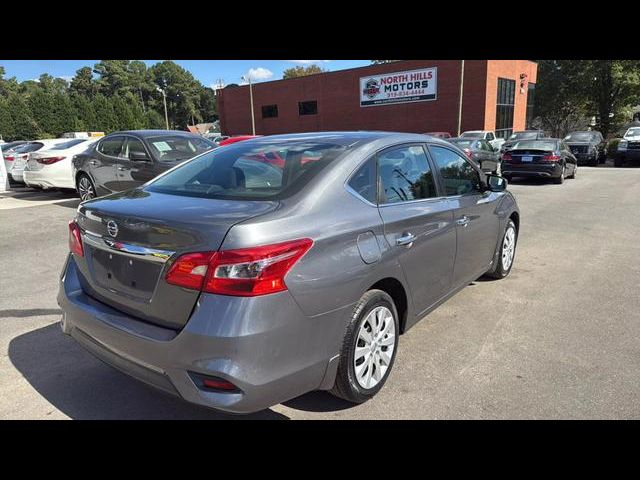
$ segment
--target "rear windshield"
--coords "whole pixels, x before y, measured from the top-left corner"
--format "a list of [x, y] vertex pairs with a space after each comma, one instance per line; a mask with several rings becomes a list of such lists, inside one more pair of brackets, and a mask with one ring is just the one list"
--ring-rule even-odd
[[516, 140], [533, 139], [537, 138], [538, 134], [538, 132], [517, 132], [513, 134], [512, 134], [509, 140]]
[[457, 140], [448, 140], [452, 143], [460, 147], [461, 148], [470, 148], [471, 146], [475, 141], [476, 140], [461, 140], [455, 139]]
[[588, 142], [596, 139], [596, 135], [594, 133], [586, 132], [576, 132], [568, 135], [563, 139], [570, 142]]
[[461, 137], [475, 138], [481, 138], [485, 135], [484, 134], [483, 132], [463, 132], [461, 135]]
[[150, 137], [146, 139], [152, 151], [154, 157], [161, 162], [166, 162], [186, 160], [192, 158], [214, 147], [212, 144], [203, 138], [195, 136], [191, 137], [182, 135], [176, 135], [174, 136], [168, 135], [166, 136]]
[[13, 150], [16, 153], [26, 153], [36, 151], [43, 147], [44, 146], [42, 143], [38, 142], [33, 142], [29, 143], [20, 145]]
[[523, 150], [530, 149], [539, 150], [552, 151], [557, 149], [557, 141], [539, 140], [530, 140], [526, 141], [521, 141], [517, 143], [513, 146], [513, 150]]
[[344, 152], [347, 147], [334, 144], [300, 140], [274, 143], [268, 142], [240, 142], [211, 151], [185, 164], [152, 182], [145, 190], [162, 193], [206, 198], [261, 199], [278, 199], [300, 190], [307, 183], [321, 170]]
[[70, 148], [81, 143], [89, 141], [86, 139], [75, 139], [67, 142], [61, 143], [51, 147], [47, 150], [62, 150]]
[[625, 137], [640, 136], [640, 128], [630, 128], [624, 135]]

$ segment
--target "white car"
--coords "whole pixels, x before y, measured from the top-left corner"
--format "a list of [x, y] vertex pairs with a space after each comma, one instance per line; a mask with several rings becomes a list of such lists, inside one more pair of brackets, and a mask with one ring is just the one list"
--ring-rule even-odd
[[70, 141], [67, 139], [45, 139], [32, 141], [21, 145], [15, 148], [8, 153], [5, 153], [5, 164], [9, 163], [7, 170], [13, 180], [17, 182], [23, 182], [23, 171], [30, 155], [34, 152], [44, 149], [50, 148], [60, 143]]
[[62, 143], [30, 153], [28, 161], [23, 173], [23, 180], [26, 185], [31, 187], [50, 188], [62, 188], [75, 189], [75, 183], [73, 177], [73, 170], [72, 159], [74, 155], [81, 153], [100, 138], [79, 138], [71, 139], [65, 138]]
[[475, 131], [465, 131], [459, 136], [463, 137], [467, 137], [477, 139], [483, 139], [487, 141], [494, 149], [494, 150], [499, 151], [501, 146], [505, 142], [505, 138], [498, 138], [493, 131], [473, 130]]

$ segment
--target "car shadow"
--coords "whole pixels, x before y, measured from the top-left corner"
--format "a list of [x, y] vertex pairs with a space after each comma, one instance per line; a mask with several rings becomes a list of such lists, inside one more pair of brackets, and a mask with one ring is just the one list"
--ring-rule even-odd
[[540, 185], [555, 185], [551, 179], [531, 177], [516, 177], [509, 180], [509, 184], [522, 185], [531, 185], [531, 186], [535, 185], [539, 186]]
[[355, 407], [357, 405], [338, 398], [326, 391], [313, 391], [283, 403], [283, 405], [296, 410], [311, 412], [331, 412], [349, 409]]
[[63, 312], [59, 309], [53, 309], [38, 308], [34, 309], [14, 309], [0, 310], [0, 319], [5, 318], [23, 318], [35, 316], [40, 316], [61, 314]]
[[35, 390], [56, 408], [69, 417], [75, 419], [178, 419], [182, 420], [275, 419], [288, 419], [288, 417], [269, 409], [249, 415], [231, 415], [191, 404], [139, 382], [98, 360], [86, 351], [72, 339], [61, 332], [59, 325], [55, 324], [31, 331], [12, 339], [9, 345], [9, 360]]

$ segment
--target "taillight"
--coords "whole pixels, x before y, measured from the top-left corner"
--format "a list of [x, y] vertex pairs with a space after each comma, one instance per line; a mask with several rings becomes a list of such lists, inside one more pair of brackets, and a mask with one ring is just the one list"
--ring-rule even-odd
[[53, 157], [37, 158], [36, 161], [41, 164], [48, 165], [54, 164], [55, 163], [63, 160], [67, 157], [61, 156], [57, 157]]
[[14, 158], [16, 157], [11, 156], [8, 156], [4, 157], [4, 160], [9, 161], [14, 161]]
[[511, 162], [513, 159], [511, 155], [512, 154], [507, 153], [503, 153], [501, 159], [502, 157], [502, 161], [507, 162]]
[[69, 221], [69, 248], [72, 253], [82, 257], [84, 256], [82, 240], [81, 241], [80, 229], [78, 225], [75, 221]]
[[255, 296], [279, 292], [287, 289], [284, 278], [293, 265], [310, 249], [313, 243], [312, 239], [301, 239], [272, 245], [216, 252], [204, 252], [185, 254], [178, 258], [168, 272], [165, 278], [168, 283], [184, 287], [218, 294], [238, 296]]
[[546, 162], [557, 162], [561, 160], [562, 158], [560, 155], [550, 154], [546, 155], [545, 155], [542, 160]]

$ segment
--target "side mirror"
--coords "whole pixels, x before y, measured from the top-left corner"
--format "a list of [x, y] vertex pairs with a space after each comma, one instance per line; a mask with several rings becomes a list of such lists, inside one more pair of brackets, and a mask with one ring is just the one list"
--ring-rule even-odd
[[486, 176], [488, 189], [493, 192], [501, 192], [506, 190], [508, 184], [507, 180], [499, 175], [487, 174]]
[[129, 153], [129, 159], [133, 161], [148, 161], [150, 160], [148, 156], [145, 152], [137, 151], [132, 151], [130, 152]]

